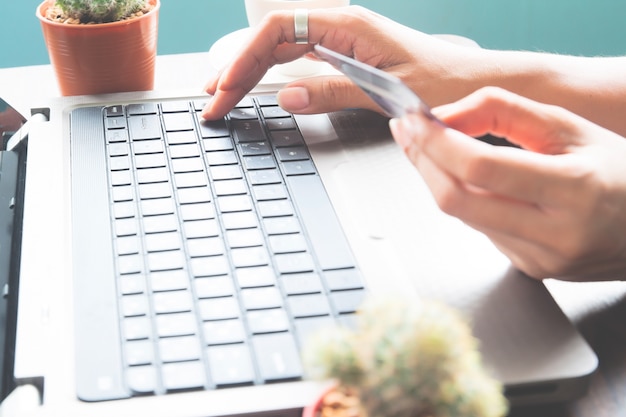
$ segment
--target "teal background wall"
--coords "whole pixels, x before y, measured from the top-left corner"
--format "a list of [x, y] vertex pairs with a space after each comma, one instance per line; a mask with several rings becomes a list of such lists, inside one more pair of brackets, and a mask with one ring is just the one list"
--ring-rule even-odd
[[[626, 1], [616, 0], [352, 0], [352, 4], [360, 4], [410, 26], [428, 33], [449, 33], [468, 36], [486, 48], [536, 50], [581, 55], [626, 55]], [[160, 16], [159, 54], [168, 54], [207, 51], [215, 40], [228, 33], [247, 26], [243, 0], [163, 0]], [[49, 62], [38, 21], [35, 17], [35, 9], [41, 0], [1, 0], [0, 31], [0, 67], [46, 64]]]

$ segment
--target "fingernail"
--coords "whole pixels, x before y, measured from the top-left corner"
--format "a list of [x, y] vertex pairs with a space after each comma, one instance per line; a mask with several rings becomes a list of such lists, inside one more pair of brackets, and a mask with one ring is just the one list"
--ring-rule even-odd
[[390, 120], [390, 128], [397, 143], [403, 148], [407, 148], [415, 144], [416, 140], [419, 135], [420, 129], [418, 125], [420, 120], [406, 116], [405, 117], [393, 119]]
[[201, 111], [200, 117], [201, 121], [205, 121], [209, 120], [207, 116], [210, 112], [211, 105], [211, 101], [212, 97], [209, 97], [202, 110]]
[[308, 107], [310, 103], [309, 93], [307, 89], [303, 87], [288, 87], [281, 90], [277, 93], [277, 99], [278, 103], [283, 109], [291, 112], [295, 112], [300, 111]]

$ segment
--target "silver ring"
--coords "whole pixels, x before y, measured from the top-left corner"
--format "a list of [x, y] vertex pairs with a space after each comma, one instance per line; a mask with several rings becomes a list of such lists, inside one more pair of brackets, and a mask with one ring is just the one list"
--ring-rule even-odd
[[294, 22], [295, 44], [308, 44], [309, 33], [308, 28], [308, 11], [309, 10], [305, 9], [298, 8], [294, 10]]

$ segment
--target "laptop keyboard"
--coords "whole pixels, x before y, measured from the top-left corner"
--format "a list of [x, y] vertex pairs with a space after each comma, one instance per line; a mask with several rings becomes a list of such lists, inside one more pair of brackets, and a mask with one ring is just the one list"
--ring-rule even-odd
[[203, 101], [182, 101], [111, 106], [103, 110], [109, 173], [109, 198], [112, 216], [122, 351], [125, 383], [130, 395], [162, 394], [184, 390], [207, 389], [302, 379], [303, 373], [299, 352], [309, 334], [322, 326], [350, 321], [365, 292], [363, 281], [293, 115], [281, 110], [273, 96], [246, 97], [224, 120], [205, 122], [198, 117]]

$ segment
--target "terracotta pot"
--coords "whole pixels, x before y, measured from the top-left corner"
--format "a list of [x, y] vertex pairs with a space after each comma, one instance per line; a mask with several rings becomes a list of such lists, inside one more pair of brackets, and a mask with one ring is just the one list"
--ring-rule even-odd
[[155, 6], [150, 12], [138, 18], [109, 23], [83, 25], [58, 23], [46, 19], [46, 12], [50, 4], [46, 0], [37, 8], [36, 15], [40, 20], [51, 63], [55, 72], [61, 93], [63, 96], [151, 90], [154, 85], [154, 79], [158, 29], [158, 16], [161, 0], [150, 0], [150, 4]]

